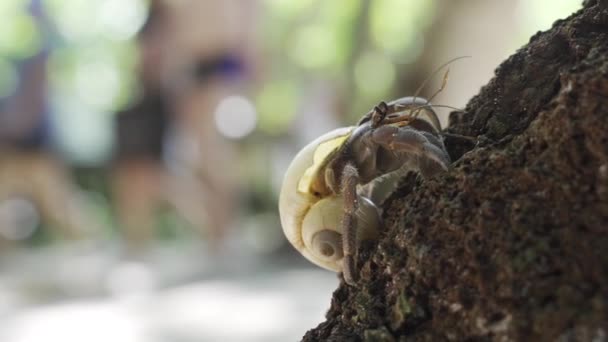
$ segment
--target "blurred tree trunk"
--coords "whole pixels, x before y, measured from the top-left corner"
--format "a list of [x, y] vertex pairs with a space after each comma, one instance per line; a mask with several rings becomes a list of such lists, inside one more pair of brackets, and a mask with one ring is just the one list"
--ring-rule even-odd
[[[516, 11], [520, 1], [456, 0], [438, 0], [434, 22], [425, 34], [423, 53], [416, 64], [417, 78], [412, 79], [409, 84], [410, 91], [402, 94], [412, 94], [421, 82], [427, 78], [439, 66], [456, 57], [471, 55], [471, 58], [455, 62], [450, 67], [449, 81], [445, 89], [436, 96], [432, 103], [449, 105], [458, 108], [464, 108], [468, 100], [478, 92], [480, 88], [490, 80], [497, 65], [516, 49], [514, 36], [519, 30], [514, 28], [520, 23]], [[430, 79], [422, 94], [427, 99], [441, 86], [443, 71]], [[448, 117], [438, 109], [442, 127], [447, 127]]]
[[359, 256], [360, 278], [358, 287], [340, 286], [334, 294], [326, 322], [305, 334], [304, 341], [439, 341], [443, 340], [468, 341], [510, 340], [527, 341], [608, 341], [608, 0], [588, 0], [581, 11], [557, 23], [547, 32], [536, 34], [529, 43], [499, 66], [494, 77], [468, 104], [464, 112], [451, 114], [448, 132], [476, 137], [476, 143], [446, 138], [454, 162], [450, 171], [426, 182], [410, 175], [387, 203], [385, 212], [386, 230], [379, 241], [361, 245]]

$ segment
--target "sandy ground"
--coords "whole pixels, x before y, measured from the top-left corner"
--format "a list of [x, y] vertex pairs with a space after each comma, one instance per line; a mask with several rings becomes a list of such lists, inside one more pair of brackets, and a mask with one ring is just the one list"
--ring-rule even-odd
[[118, 245], [109, 243], [105, 245], [65, 246], [46, 249], [13, 251], [0, 257], [0, 342], [59, 342], [100, 341], [142, 342], [261, 341], [299, 341], [305, 332], [322, 321], [338, 282], [335, 274], [309, 266], [296, 257], [261, 257], [242, 251], [228, 253], [218, 259], [213, 259], [198, 251], [195, 246], [162, 246], [136, 258], [123, 256]]

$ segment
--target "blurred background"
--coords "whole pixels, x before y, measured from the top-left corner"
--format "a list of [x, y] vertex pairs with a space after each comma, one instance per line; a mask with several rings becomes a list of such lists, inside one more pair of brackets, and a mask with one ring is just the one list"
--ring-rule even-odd
[[[277, 197], [285, 169], [296, 152], [310, 140], [336, 127], [350, 125], [380, 101], [411, 95], [438, 66], [458, 56], [473, 56], [451, 63], [448, 86], [434, 99], [434, 103], [460, 108], [491, 78], [494, 68], [539, 30], [548, 29], [554, 20], [568, 16], [580, 6], [580, 0], [359, 0], [165, 0], [1, 0], [0, 5], [0, 342], [63, 341], [294, 341], [322, 321], [338, 282], [337, 275], [311, 266], [284, 240], [277, 213]], [[428, 97], [440, 87], [443, 72], [434, 76], [420, 94]], [[439, 111], [445, 125], [449, 111]]]

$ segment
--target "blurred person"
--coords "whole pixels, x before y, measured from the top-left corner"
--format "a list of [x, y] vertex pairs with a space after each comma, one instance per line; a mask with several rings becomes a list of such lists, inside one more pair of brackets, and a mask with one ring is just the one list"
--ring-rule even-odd
[[[213, 122], [213, 112], [219, 100], [234, 91], [234, 80], [243, 73], [244, 67], [240, 57], [228, 50], [205, 44], [205, 35], [194, 34], [204, 21], [199, 6], [212, 1], [153, 1], [148, 18], [138, 36], [138, 46], [140, 55], [139, 76], [142, 86], [141, 96], [131, 107], [117, 115], [118, 144], [113, 185], [119, 218], [130, 246], [136, 249], [143, 247], [154, 237], [155, 213], [164, 201], [172, 207], [208, 240], [208, 246], [214, 252], [221, 249], [226, 230], [234, 216], [235, 179], [232, 175], [234, 168], [232, 148], [218, 133]], [[204, 50], [210, 48], [214, 50], [201, 53], [198, 49]], [[217, 2], [218, 7], [222, 7], [222, 2]]]
[[228, 233], [228, 229], [237, 215], [237, 164], [235, 146], [221, 134], [216, 125], [218, 105], [229, 96], [236, 95], [247, 101], [246, 95], [251, 89], [258, 72], [256, 29], [258, 2], [251, 0], [180, 0], [170, 2], [173, 15], [172, 27], [171, 54], [168, 58], [169, 68], [176, 77], [172, 83], [172, 91], [174, 95], [176, 137], [172, 156], [175, 166], [188, 171], [198, 188], [204, 189], [203, 206], [208, 215], [211, 240], [218, 246]]
[[11, 240], [26, 239], [24, 227], [18, 227], [20, 212], [24, 205], [11, 205], [22, 202], [10, 201], [16, 198], [26, 199], [36, 206], [46, 226], [54, 228], [56, 233], [65, 238], [78, 238], [83, 236], [86, 230], [90, 230], [92, 226], [85, 216], [85, 211], [77, 198], [77, 193], [69, 172], [63, 163], [53, 154], [51, 137], [52, 133], [50, 119], [51, 112], [48, 99], [47, 61], [50, 50], [49, 35], [51, 26], [40, 0], [32, 0], [29, 5], [28, 9], [41, 37], [39, 50], [32, 56], [15, 62], [17, 73], [17, 85], [10, 95], [0, 99], [0, 205], [3, 209], [0, 219], [1, 231], [0, 238]]
[[116, 119], [117, 146], [112, 178], [114, 198], [121, 227], [129, 245], [135, 248], [143, 247], [154, 235], [155, 213], [161, 200], [164, 196], [166, 172], [162, 160], [163, 143], [168, 125], [169, 107], [167, 95], [162, 83], [162, 60], [166, 42], [166, 12], [162, 4], [157, 1], [152, 3], [148, 17], [137, 37], [137, 45], [139, 56], [138, 76], [141, 89], [138, 97], [130, 107], [117, 114]]

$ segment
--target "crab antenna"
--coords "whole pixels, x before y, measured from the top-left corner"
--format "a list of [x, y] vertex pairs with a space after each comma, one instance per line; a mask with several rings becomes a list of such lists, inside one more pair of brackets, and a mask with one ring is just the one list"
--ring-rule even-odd
[[[416, 99], [427, 84], [440, 70], [454, 62], [461, 59], [467, 58], [471, 58], [473, 56], [459, 56], [448, 61], [437, 68], [423, 81], [414, 94], [413, 99], [414, 104], [416, 100]], [[444, 82], [447, 82], [447, 76], [448, 75], [444, 76]]]
[[[448, 68], [445, 73], [443, 77], [442, 83], [439, 89], [426, 101], [426, 105], [429, 105], [432, 100], [441, 92], [443, 91], [447, 83], [450, 69]], [[415, 119], [417, 117], [420, 110], [421, 109], [415, 109], [412, 115]]]
[[[472, 56], [461, 56], [452, 59], [438, 67], [437, 69], [432, 72], [430, 76], [425, 79], [420, 86], [416, 91], [413, 100], [414, 104], [416, 99], [420, 92], [426, 85], [441, 69], [458, 60], [466, 58], [470, 58]], [[442, 83], [440, 87], [426, 102], [428, 105], [432, 99], [433, 100], [438, 94], [442, 92], [447, 84], [450, 69], [448, 68], [443, 77]], [[413, 112], [413, 118], [417, 117], [419, 110]]]
[[427, 100], [427, 104], [428, 104], [441, 92], [442, 92], [447, 84], [450, 69], [448, 68], [445, 73], [442, 80], [442, 83], [439, 89]]
[[[432, 107], [445, 108], [454, 109], [452, 110], [461, 111], [465, 111], [461, 108], [453, 107], [448, 105], [436, 104], [427, 103], [422, 105], [411, 108], [411, 110], [415, 110]], [[395, 108], [403, 108], [408, 107], [405, 105], [395, 105]]]
[[[425, 104], [412, 108], [413, 111], [415, 111], [415, 115], [413, 114], [404, 114], [396, 117], [386, 118], [382, 121], [386, 124], [390, 124], [404, 121], [409, 120], [415, 118], [420, 111], [425, 108], [431, 108], [435, 107], [444, 108], [449, 108], [458, 111], [465, 111], [462, 109], [446, 105], [441, 105]], [[440, 128], [439, 120], [437, 116], [433, 111], [433, 117], [430, 117], [431, 121], [432, 121], [434, 126], [438, 129]]]
[[435, 107], [442, 108], [447, 108], [462, 112], [464, 112], [464, 110], [460, 108], [454, 107], [448, 105], [444, 105], [430, 104], [431, 103], [414, 108], [416, 109], [429, 108]]

